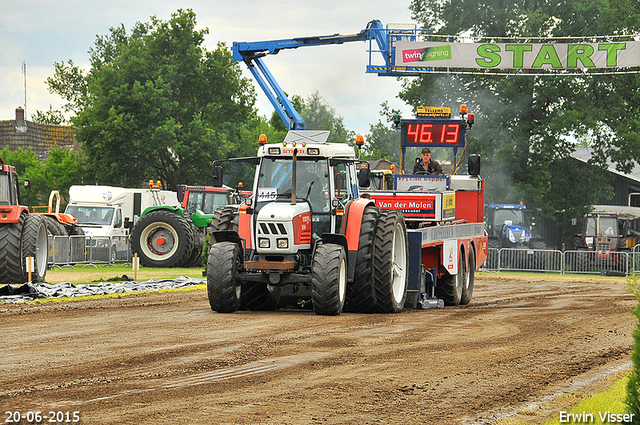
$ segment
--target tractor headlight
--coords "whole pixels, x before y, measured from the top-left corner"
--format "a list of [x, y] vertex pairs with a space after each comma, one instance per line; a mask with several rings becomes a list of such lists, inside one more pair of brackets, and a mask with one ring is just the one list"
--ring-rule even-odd
[[285, 249], [288, 248], [288, 239], [284, 238], [281, 238], [277, 239], [277, 248], [281, 249]]
[[270, 247], [270, 243], [269, 239], [265, 238], [259, 238], [259, 247], [262, 248], [268, 248]]
[[517, 241], [514, 234], [511, 230], [508, 230], [507, 235], [510, 242], [515, 244]]

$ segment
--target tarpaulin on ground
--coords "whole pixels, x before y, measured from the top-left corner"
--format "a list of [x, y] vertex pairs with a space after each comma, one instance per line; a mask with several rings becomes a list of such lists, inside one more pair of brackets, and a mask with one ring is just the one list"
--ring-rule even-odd
[[180, 276], [174, 279], [154, 279], [143, 282], [132, 281], [112, 282], [104, 282], [93, 284], [79, 285], [75, 285], [69, 282], [65, 282], [56, 284], [40, 283], [28, 283], [18, 286], [7, 285], [0, 287], [0, 303], [7, 302], [11, 302], [15, 303], [32, 301], [38, 298], [74, 297], [120, 293], [151, 291], [156, 291], [166, 289], [176, 289], [205, 283], [207, 279], [202, 279]]

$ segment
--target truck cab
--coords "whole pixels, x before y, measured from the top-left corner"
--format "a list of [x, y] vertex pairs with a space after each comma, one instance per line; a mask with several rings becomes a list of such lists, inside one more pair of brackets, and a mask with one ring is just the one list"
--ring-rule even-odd
[[85, 236], [126, 236], [128, 233], [128, 229], [124, 224], [122, 208], [118, 205], [103, 206], [99, 205], [69, 205], [66, 210], [66, 213], [71, 215], [78, 220], [77, 224], [83, 228]]
[[147, 209], [159, 203], [165, 205], [178, 205], [177, 194], [171, 191], [160, 191], [156, 194], [152, 193], [149, 189], [86, 185], [74, 185], [69, 188], [69, 202], [64, 213], [70, 215], [77, 219], [77, 225], [81, 227], [86, 237], [89, 248], [87, 252], [90, 261], [114, 261], [127, 258], [129, 252], [127, 241], [130, 231], [140, 215]]

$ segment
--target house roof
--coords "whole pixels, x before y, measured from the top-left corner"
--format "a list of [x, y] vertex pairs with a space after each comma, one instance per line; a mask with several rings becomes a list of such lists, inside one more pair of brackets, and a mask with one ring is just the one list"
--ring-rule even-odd
[[[612, 164], [607, 158], [607, 167], [608, 171], [617, 175], [622, 176], [640, 183], [640, 165], [636, 164], [630, 173], [624, 173], [617, 170], [614, 164]], [[592, 149], [584, 147], [578, 147], [575, 151], [571, 156], [573, 158], [585, 163], [592, 157]]]
[[[390, 166], [395, 164], [392, 162], [383, 158], [376, 160], [370, 161], [370, 167], [372, 170], [383, 169], [390, 169]], [[396, 165], [396, 170], [398, 168]]]

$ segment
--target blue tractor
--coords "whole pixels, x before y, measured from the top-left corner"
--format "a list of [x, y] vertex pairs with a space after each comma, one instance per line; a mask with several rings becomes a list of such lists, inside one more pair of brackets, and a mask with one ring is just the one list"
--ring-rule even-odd
[[[485, 206], [484, 220], [488, 236], [488, 246], [490, 250], [486, 265], [490, 269], [498, 268], [498, 250], [505, 248], [511, 248], [500, 252], [500, 268], [508, 267], [518, 269], [540, 270], [544, 268], [546, 255], [541, 251], [546, 250], [546, 244], [541, 236], [533, 232], [535, 221], [532, 214], [527, 210], [525, 205], [519, 204], [490, 204]], [[523, 251], [514, 251], [510, 249], [517, 249]]]

